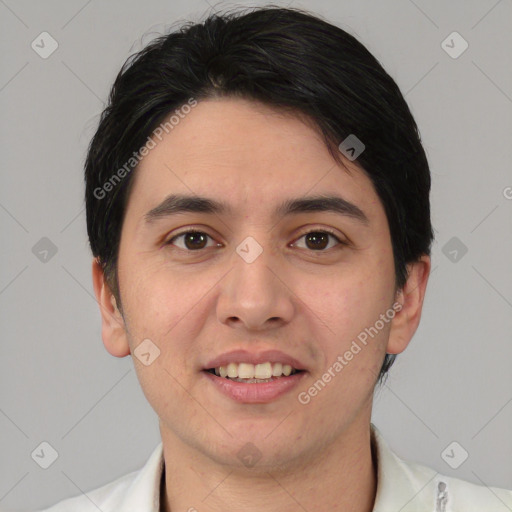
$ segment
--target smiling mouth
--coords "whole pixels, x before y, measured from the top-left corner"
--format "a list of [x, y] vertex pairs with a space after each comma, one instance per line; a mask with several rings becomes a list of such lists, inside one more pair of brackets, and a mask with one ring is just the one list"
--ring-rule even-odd
[[266, 383], [281, 379], [299, 373], [303, 372], [303, 370], [296, 369], [287, 364], [268, 362], [254, 365], [249, 363], [229, 363], [228, 365], [207, 369], [206, 371], [218, 377], [230, 380], [236, 382], [252, 384], [255, 383]]

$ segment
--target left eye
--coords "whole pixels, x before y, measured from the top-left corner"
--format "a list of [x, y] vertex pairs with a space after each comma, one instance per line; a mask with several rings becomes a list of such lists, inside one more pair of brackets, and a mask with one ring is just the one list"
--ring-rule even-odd
[[[310, 243], [310, 246], [306, 246], [306, 249], [310, 249], [315, 251], [328, 249], [332, 247], [326, 247], [329, 243], [329, 237], [334, 239], [340, 244], [344, 244], [334, 233], [327, 231], [321, 230], [316, 231], [311, 231], [304, 234], [296, 240], [305, 239], [306, 244]], [[296, 245], [296, 241], [295, 243], [292, 245]]]

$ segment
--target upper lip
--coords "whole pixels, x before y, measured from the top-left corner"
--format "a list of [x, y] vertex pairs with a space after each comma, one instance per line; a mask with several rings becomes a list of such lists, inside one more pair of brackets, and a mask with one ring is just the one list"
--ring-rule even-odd
[[239, 349], [224, 353], [216, 357], [208, 362], [205, 367], [206, 370], [222, 366], [226, 366], [230, 363], [242, 363], [259, 364], [267, 362], [287, 364], [298, 370], [305, 370], [305, 365], [295, 358], [286, 354], [279, 350], [268, 350], [256, 352], [251, 352], [243, 349]]

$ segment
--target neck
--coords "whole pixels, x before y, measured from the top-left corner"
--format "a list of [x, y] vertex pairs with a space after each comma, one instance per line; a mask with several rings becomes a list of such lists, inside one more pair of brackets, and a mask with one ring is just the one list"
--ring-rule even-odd
[[373, 510], [377, 485], [377, 463], [373, 449], [369, 421], [364, 429], [354, 424], [331, 442], [316, 451], [314, 456], [303, 454], [299, 456], [289, 465], [241, 470], [237, 465], [219, 465], [210, 458], [182, 442], [170, 432], [161, 427], [164, 450], [165, 470], [161, 501], [161, 512], [189, 511], [212, 512], [227, 512], [241, 510], [255, 512], [263, 509], [294, 512], [298, 510], [368, 512]]

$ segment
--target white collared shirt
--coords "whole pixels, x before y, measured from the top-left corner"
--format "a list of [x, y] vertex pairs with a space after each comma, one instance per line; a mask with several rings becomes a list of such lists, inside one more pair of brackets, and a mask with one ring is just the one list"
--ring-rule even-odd
[[[512, 491], [493, 487], [482, 486], [441, 474], [426, 466], [402, 460], [391, 450], [376, 427], [371, 423], [373, 449], [377, 455], [378, 480], [376, 497], [373, 512], [512, 512]], [[160, 494], [164, 463], [162, 442], [159, 443], [141, 469], [127, 474], [108, 484], [79, 496], [62, 501], [42, 512], [131, 512], [160, 512]], [[196, 497], [191, 497], [192, 508]]]

